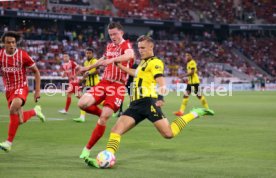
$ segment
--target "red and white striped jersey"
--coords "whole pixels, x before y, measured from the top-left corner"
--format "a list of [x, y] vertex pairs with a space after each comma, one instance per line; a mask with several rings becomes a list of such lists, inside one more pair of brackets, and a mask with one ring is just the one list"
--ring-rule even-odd
[[7, 91], [13, 90], [24, 87], [24, 86], [28, 86], [28, 83], [26, 79], [26, 68], [30, 67], [35, 66], [35, 62], [32, 59], [28, 54], [27, 52], [21, 49], [16, 49], [16, 51], [11, 55], [6, 54], [6, 50], [1, 48], [0, 53], [0, 68], [3, 78], [5, 89]]
[[[106, 60], [123, 55], [127, 49], [132, 49], [132, 47], [129, 41], [128, 40], [124, 40], [118, 45], [117, 45], [113, 43], [109, 43], [106, 48], [106, 52], [105, 52], [104, 56], [106, 59]], [[103, 78], [103, 79], [119, 81], [125, 84], [126, 84], [128, 78], [128, 74], [120, 69], [113, 63], [112, 63], [108, 65], [107, 66], [104, 71]], [[132, 60], [122, 62], [121, 64], [127, 67], [131, 67], [130, 64], [135, 59], [130, 59]]]
[[68, 77], [68, 79], [70, 83], [74, 83], [78, 82], [78, 79], [76, 75], [76, 69], [78, 65], [77, 63], [71, 60], [69, 60], [69, 62], [63, 64], [62, 67], [65, 73], [66, 77]]

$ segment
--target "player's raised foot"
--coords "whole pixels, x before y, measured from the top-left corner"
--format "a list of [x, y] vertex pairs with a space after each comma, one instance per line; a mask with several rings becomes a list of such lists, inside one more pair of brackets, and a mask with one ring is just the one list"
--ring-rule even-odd
[[214, 111], [210, 109], [200, 108], [194, 108], [190, 111], [196, 113], [200, 118], [200, 116], [209, 115], [214, 115]]
[[67, 114], [67, 111], [64, 109], [57, 111], [62, 114]]
[[80, 156], [81, 159], [85, 159], [89, 157], [91, 150], [90, 150], [85, 147], [84, 147]]
[[85, 118], [78, 117], [80, 118], [74, 118], [73, 121], [81, 123], [85, 122]]
[[41, 121], [41, 122], [45, 122], [46, 119], [44, 114], [43, 114], [41, 110], [42, 110], [40, 106], [38, 105], [37, 104], [34, 108], [36, 115]]
[[173, 113], [175, 116], [183, 116], [184, 114], [185, 113], [181, 111], [177, 111]]
[[85, 157], [85, 162], [88, 166], [92, 167], [99, 168], [99, 166], [96, 159], [91, 158], [87, 157], [86, 159]]
[[11, 143], [7, 141], [3, 141], [5, 142], [0, 143], [0, 149], [4, 150], [5, 152], [9, 152], [11, 149]]

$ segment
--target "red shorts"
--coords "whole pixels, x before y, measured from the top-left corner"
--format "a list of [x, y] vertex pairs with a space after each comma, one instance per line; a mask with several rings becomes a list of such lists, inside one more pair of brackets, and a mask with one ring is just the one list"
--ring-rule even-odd
[[81, 87], [78, 82], [76, 82], [72, 83], [74, 82], [70, 82], [68, 87], [66, 91], [66, 93], [71, 93], [69, 94], [74, 93], [77, 95], [81, 89]]
[[92, 94], [96, 101], [95, 105], [97, 105], [104, 101], [103, 105], [108, 107], [112, 109], [115, 112], [117, 112], [124, 99], [125, 94], [126, 92], [125, 85], [120, 83], [108, 81], [107, 80], [103, 80], [95, 86], [90, 89], [87, 93], [88, 93]]
[[22, 99], [23, 101], [22, 106], [24, 105], [27, 99], [28, 93], [28, 86], [26, 86], [24, 87], [8, 91], [6, 91], [6, 98], [8, 102], [8, 107], [10, 108], [11, 103], [13, 99], [18, 98]]

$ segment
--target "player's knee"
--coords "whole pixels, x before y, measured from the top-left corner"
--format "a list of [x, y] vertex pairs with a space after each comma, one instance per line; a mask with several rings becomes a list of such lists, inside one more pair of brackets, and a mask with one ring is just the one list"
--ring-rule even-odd
[[106, 125], [108, 118], [109, 117], [105, 117], [101, 116], [100, 117], [98, 121], [99, 124], [102, 125]]
[[18, 109], [19, 111], [20, 107], [14, 106], [13, 105], [10, 109], [10, 114], [18, 114]]
[[166, 139], [172, 139], [173, 138], [173, 134], [171, 133], [164, 133], [162, 136]]

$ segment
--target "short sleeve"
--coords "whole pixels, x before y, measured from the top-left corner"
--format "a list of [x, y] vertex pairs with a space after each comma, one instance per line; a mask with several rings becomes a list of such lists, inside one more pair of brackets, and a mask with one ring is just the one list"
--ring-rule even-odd
[[35, 66], [35, 62], [33, 60], [28, 54], [27, 52], [23, 51], [22, 56], [23, 54], [22, 58], [23, 56], [23, 61], [24, 67], [29, 68], [33, 66]]
[[124, 54], [127, 49], [132, 49], [132, 46], [130, 42], [128, 41], [127, 41], [123, 44], [122, 49]]
[[155, 78], [159, 76], [163, 76], [164, 72], [164, 63], [159, 59], [155, 59], [151, 61], [150, 70], [152, 74], [154, 77]]

